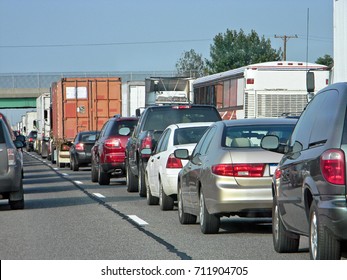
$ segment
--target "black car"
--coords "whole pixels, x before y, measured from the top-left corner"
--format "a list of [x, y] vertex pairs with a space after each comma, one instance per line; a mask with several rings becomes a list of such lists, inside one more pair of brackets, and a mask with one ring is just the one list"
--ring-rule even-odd
[[71, 147], [70, 148], [70, 169], [74, 171], [78, 171], [80, 167], [87, 166], [91, 164], [91, 149], [93, 146], [96, 140], [96, 138], [99, 132], [97, 131], [85, 131], [83, 132], [79, 132], [76, 136]]
[[28, 152], [33, 151], [34, 151], [34, 144], [37, 138], [37, 131], [30, 131], [29, 135], [26, 138], [26, 149]]
[[272, 188], [273, 194], [273, 242], [275, 250], [280, 253], [289, 252], [298, 252], [300, 235], [308, 236], [310, 259], [340, 259], [342, 252], [346, 250], [347, 240], [347, 187], [346, 180], [347, 166], [346, 162], [347, 144], [347, 83], [338, 83], [327, 87], [316, 94], [301, 115], [293, 132], [288, 144], [283, 147], [276, 136], [267, 136], [262, 139], [262, 148], [283, 153], [284, 155], [275, 172]]

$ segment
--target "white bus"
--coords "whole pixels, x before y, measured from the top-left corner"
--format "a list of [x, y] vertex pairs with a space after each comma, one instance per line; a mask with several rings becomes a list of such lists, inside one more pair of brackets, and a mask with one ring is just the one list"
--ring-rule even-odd
[[279, 117], [284, 115], [299, 116], [308, 102], [306, 86], [306, 75], [308, 71], [314, 72], [315, 82], [315, 93], [329, 84], [329, 71], [326, 66], [312, 63], [288, 61], [276, 61], [250, 65], [236, 69], [223, 72], [199, 78], [195, 80], [193, 84], [194, 98], [194, 103], [199, 104], [204, 104], [215, 105], [219, 111], [223, 119], [258, 118], [263, 117]]

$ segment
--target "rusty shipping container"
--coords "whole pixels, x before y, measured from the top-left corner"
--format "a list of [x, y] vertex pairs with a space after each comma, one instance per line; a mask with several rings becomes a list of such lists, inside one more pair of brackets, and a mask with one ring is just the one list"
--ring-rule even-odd
[[52, 113], [52, 125], [51, 129], [52, 135], [52, 152], [56, 150], [57, 163], [69, 163], [64, 145], [73, 140], [75, 136], [78, 132], [90, 130], [100, 130], [105, 122], [111, 117], [117, 114], [121, 114], [122, 103], [121, 80], [119, 77], [108, 77], [106, 78], [64, 78], [52, 84], [51, 91]]

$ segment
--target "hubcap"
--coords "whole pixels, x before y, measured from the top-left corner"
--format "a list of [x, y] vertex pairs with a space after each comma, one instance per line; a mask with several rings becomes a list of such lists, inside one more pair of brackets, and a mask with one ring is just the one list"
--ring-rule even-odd
[[316, 259], [317, 257], [318, 238], [317, 219], [316, 214], [314, 211], [312, 214], [310, 229], [310, 237], [311, 251], [313, 259]]
[[278, 242], [279, 236], [279, 220], [278, 207], [279, 206], [275, 205], [275, 208], [273, 220], [273, 229], [276, 242], [277, 240]]

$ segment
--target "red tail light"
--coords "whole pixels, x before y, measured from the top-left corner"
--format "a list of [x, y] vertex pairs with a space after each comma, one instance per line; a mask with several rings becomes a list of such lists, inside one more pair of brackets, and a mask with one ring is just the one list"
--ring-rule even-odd
[[69, 151], [70, 149], [70, 147], [68, 145], [64, 144], [61, 146], [61, 150], [64, 151]]
[[275, 175], [275, 179], [280, 179], [281, 175], [282, 175], [282, 171], [280, 169], [276, 169], [274, 175]]
[[345, 183], [345, 156], [343, 151], [342, 150], [332, 149], [333, 150], [328, 150], [324, 152], [321, 156], [320, 161], [320, 166], [323, 176], [327, 182], [332, 183], [330, 184], [344, 185]]
[[120, 139], [116, 138], [110, 138], [105, 140], [105, 144], [104, 144], [106, 148], [119, 148], [121, 147], [121, 143]]
[[30, 137], [29, 140], [29, 142], [33, 142], [34, 140], [34, 139]]
[[84, 149], [84, 144], [83, 143], [79, 143], [75, 145], [75, 149], [78, 151], [83, 151]]
[[183, 166], [181, 160], [176, 158], [174, 155], [175, 154], [170, 154], [170, 156], [169, 156], [167, 161], [166, 168], [182, 168]]
[[141, 144], [141, 150], [147, 148], [152, 149], [152, 140], [151, 136], [146, 136], [143, 140]]
[[265, 165], [266, 164], [220, 164], [212, 166], [212, 173], [218, 175], [222, 176], [241, 177], [262, 177], [264, 173]]

